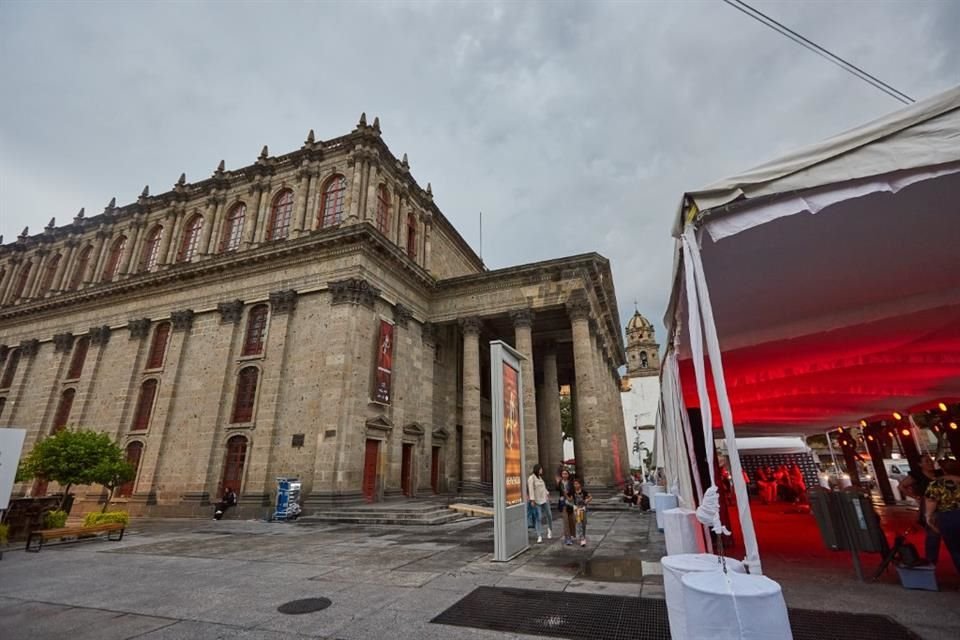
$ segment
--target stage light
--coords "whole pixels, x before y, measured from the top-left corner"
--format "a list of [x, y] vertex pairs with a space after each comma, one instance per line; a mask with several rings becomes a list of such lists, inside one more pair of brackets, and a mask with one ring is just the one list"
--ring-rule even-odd
[[945, 412], [947, 411], [947, 407], [945, 403], [941, 402], [938, 405], [939, 409], [943, 412]]
[[859, 423], [861, 427], [867, 427], [867, 422], [865, 419], [861, 419]]
[[874, 439], [875, 438], [871, 435], [868, 435], [867, 438], [869, 441], [873, 441]]
[[900, 433], [904, 436], [909, 436], [910, 434], [910, 430], [908, 429], [903, 429]]
[[896, 411], [891, 414], [893, 415], [894, 419], [898, 421], [902, 419], [902, 415], [898, 412], [897, 413]]
[[950, 425], [949, 425], [952, 430], [957, 430], [958, 428], [958, 426], [956, 422], [951, 422]]

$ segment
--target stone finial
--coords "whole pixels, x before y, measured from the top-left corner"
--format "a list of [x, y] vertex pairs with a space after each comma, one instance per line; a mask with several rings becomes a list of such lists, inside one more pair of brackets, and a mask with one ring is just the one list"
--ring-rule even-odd
[[271, 310], [275, 313], [291, 313], [296, 307], [298, 296], [297, 292], [292, 289], [288, 289], [269, 293], [269, 299]]
[[111, 210], [116, 208], [116, 198], [112, 197], [106, 207], [107, 210]]
[[458, 321], [459, 322], [461, 329], [465, 335], [478, 335], [482, 327], [482, 320], [476, 316], [472, 316], [463, 318]]
[[373, 309], [376, 300], [380, 294], [380, 290], [372, 286], [365, 280], [361, 278], [351, 278], [345, 280], [329, 282], [328, 284], [332, 297], [332, 304], [358, 304]]
[[171, 313], [171, 317], [172, 327], [174, 331], [189, 331], [192, 326], [195, 314], [195, 313], [191, 308], [179, 311], [175, 311]]
[[431, 183], [429, 181], [426, 188], [426, 194], [431, 197], [433, 196], [432, 187]]
[[186, 180], [185, 173], [181, 173], [179, 178], [176, 184], [178, 186], [185, 186], [186, 182]]
[[401, 303], [394, 304], [393, 312], [394, 320], [397, 327], [406, 328], [408, 325], [409, 321], [412, 317], [412, 311], [407, 307]]
[[307, 136], [305, 143], [306, 144], [313, 144], [315, 141], [315, 137], [314, 130], [310, 129]]
[[513, 324], [515, 328], [522, 327], [531, 327], [534, 319], [534, 312], [528, 308], [524, 308], [511, 311], [510, 314]]
[[366, 112], [362, 112], [359, 120], [358, 127], [359, 128], [363, 128], [367, 126]]
[[409, 166], [408, 157], [406, 153], [404, 153], [402, 157], [401, 164], [402, 168], [409, 170]]
[[238, 299], [228, 302], [218, 303], [217, 309], [221, 316], [221, 322], [235, 324], [239, 323], [242, 317], [243, 309], [243, 302]]
[[29, 236], [29, 227], [25, 226], [23, 230], [19, 236], [18, 235], [18, 240], [23, 241], [25, 241]]
[[129, 320], [127, 327], [130, 333], [129, 337], [131, 340], [136, 339], [141, 339], [147, 337], [151, 323], [149, 319], [146, 318]]
[[375, 132], [379, 133], [381, 132], [380, 125], [379, 117], [375, 117], [372, 126]]
[[149, 185], [145, 185], [140, 195], [140, 198], [145, 198], [149, 197]]
[[4, 240], [4, 238], [2, 234], [0, 234], [0, 245], [2, 245]]
[[85, 215], [85, 209], [81, 208], [74, 218], [74, 224], [81, 224], [84, 219]]
[[258, 158], [260, 160], [265, 160], [267, 159], [269, 155], [268, 146], [264, 145], [262, 149]]
[[49, 232], [54, 230], [55, 226], [56, 226], [55, 217], [52, 217], [49, 222], [45, 229], [45, 230]]

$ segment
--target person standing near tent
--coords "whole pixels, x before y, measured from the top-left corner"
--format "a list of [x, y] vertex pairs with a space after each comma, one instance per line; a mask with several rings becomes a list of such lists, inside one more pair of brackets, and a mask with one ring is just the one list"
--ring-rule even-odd
[[542, 543], [544, 522], [546, 525], [547, 540], [552, 538], [552, 516], [548, 490], [543, 479], [543, 468], [541, 464], [536, 464], [531, 475], [527, 478], [527, 484], [529, 504], [529, 508], [534, 511], [534, 520], [537, 537], [537, 543]]
[[901, 492], [915, 499], [919, 502], [920, 509], [918, 518], [919, 524], [926, 530], [925, 549], [926, 560], [932, 564], [936, 564], [939, 557], [939, 552], [941, 537], [936, 529], [929, 526], [927, 519], [926, 493], [930, 483], [944, 475], [942, 470], [936, 469], [933, 457], [925, 456], [920, 460], [919, 471], [911, 470], [899, 486]]
[[930, 482], [925, 492], [925, 510], [926, 522], [929, 529], [940, 534], [950, 554], [956, 569], [960, 574], [960, 463], [956, 460], [945, 459], [940, 463], [944, 472], [942, 476]]

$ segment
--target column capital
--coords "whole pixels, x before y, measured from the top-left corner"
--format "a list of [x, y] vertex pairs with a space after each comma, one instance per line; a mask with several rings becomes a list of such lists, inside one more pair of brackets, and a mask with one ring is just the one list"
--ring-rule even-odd
[[590, 303], [586, 292], [583, 288], [572, 291], [565, 304], [568, 314], [572, 320], [582, 320], [589, 319], [590, 315]]
[[408, 325], [409, 321], [412, 317], [412, 311], [407, 307], [401, 303], [396, 303], [393, 307], [393, 314], [395, 323], [397, 327], [406, 328]]
[[184, 309], [186, 310], [175, 311], [171, 313], [172, 330], [176, 331], [188, 331], [192, 328], [195, 312], [191, 309]]
[[469, 316], [458, 320], [460, 327], [465, 335], [479, 335], [482, 325], [482, 319], [476, 316]]
[[105, 325], [98, 327], [93, 327], [89, 329], [88, 334], [91, 344], [96, 345], [106, 345], [109, 341], [111, 330], [110, 326]]
[[287, 289], [269, 293], [269, 300], [272, 311], [276, 313], [290, 313], [296, 308], [298, 297], [297, 291], [291, 289]]
[[144, 338], [148, 335], [151, 322], [148, 318], [129, 320], [127, 327], [130, 333], [129, 339], [140, 339]]
[[237, 299], [232, 301], [219, 303], [218, 302], [217, 309], [221, 316], [221, 323], [230, 323], [235, 324], [239, 323], [242, 317], [244, 303], [241, 300]]
[[422, 325], [421, 332], [421, 336], [423, 343], [432, 346], [436, 345], [438, 329], [434, 323], [426, 322]]
[[367, 307], [373, 310], [376, 299], [380, 296], [380, 290], [361, 278], [352, 278], [344, 280], [328, 282], [332, 298], [332, 305], [343, 304], [359, 304]]
[[21, 341], [19, 346], [21, 355], [32, 357], [38, 353], [40, 343], [38, 339], [27, 339], [22, 341]]
[[533, 320], [535, 315], [532, 309], [526, 308], [514, 310], [509, 312], [515, 328], [525, 327], [529, 328], [532, 327]]
[[74, 338], [73, 334], [69, 332], [57, 334], [53, 335], [53, 341], [55, 349], [55, 352], [68, 352], [72, 347], [74, 342]]

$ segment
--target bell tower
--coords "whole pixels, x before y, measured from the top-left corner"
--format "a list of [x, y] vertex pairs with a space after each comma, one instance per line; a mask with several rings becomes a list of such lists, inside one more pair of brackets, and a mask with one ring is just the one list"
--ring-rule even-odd
[[659, 346], [655, 338], [653, 325], [637, 310], [626, 326], [627, 344], [626, 348], [627, 358], [627, 369], [626, 376], [630, 378], [652, 376], [658, 376], [660, 368], [659, 357]]

